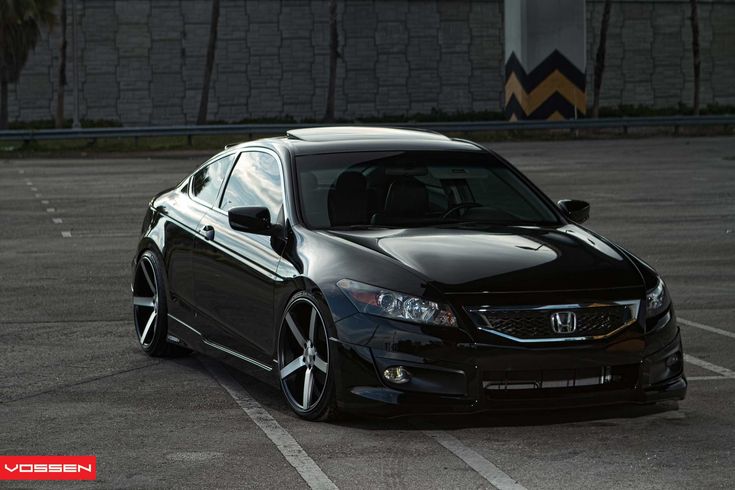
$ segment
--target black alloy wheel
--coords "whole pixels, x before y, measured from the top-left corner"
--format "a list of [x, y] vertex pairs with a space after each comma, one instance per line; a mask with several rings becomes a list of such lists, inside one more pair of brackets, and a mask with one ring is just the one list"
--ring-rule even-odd
[[148, 250], [143, 253], [137, 263], [133, 284], [133, 310], [136, 335], [142, 350], [147, 354], [154, 357], [161, 356], [183, 355], [189, 353], [188, 349], [171, 344], [166, 341], [167, 333], [167, 307], [164, 275], [160, 260], [154, 252]]

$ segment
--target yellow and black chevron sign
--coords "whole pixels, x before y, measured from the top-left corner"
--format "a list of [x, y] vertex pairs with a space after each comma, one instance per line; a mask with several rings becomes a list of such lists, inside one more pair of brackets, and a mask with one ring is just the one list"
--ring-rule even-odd
[[509, 120], [528, 119], [570, 119], [586, 114], [585, 74], [556, 49], [531, 71], [527, 73], [515, 54], [512, 52], [505, 65], [505, 113]]

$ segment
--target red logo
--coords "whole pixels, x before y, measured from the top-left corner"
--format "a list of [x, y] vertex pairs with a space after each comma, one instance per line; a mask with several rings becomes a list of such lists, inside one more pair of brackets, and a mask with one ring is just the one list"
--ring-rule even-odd
[[0, 480], [96, 480], [96, 456], [0, 456]]

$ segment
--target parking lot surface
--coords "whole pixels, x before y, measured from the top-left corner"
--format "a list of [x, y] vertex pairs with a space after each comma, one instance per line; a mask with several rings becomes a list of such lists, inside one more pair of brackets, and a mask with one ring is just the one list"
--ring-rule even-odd
[[516, 165], [554, 199], [575, 198], [593, 203], [588, 226], [643, 257], [661, 273], [672, 291], [683, 334], [690, 388], [686, 401], [651, 406], [449, 417], [410, 417], [388, 420], [349, 418], [337, 423], [307, 423], [292, 415], [276, 388], [198, 355], [177, 359], [150, 359], [138, 348], [132, 324], [129, 268], [145, 208], [152, 194], [177, 183], [205, 158], [199, 155], [133, 158], [96, 157], [0, 159], [0, 454], [86, 454], [98, 456], [98, 487], [238, 487], [409, 488], [732, 488], [735, 484], [735, 151], [735, 137], [503, 143], [489, 145]]

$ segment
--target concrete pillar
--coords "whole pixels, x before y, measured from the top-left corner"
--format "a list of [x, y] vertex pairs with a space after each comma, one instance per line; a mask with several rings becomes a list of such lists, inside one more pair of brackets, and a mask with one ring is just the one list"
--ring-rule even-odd
[[505, 0], [505, 113], [510, 120], [525, 119], [573, 119], [586, 113], [585, 74], [586, 54], [585, 0]]

